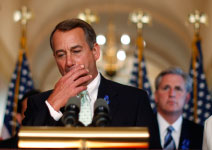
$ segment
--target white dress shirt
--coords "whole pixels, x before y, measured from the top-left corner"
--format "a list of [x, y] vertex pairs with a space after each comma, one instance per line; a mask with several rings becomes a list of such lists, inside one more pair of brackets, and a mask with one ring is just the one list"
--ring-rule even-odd
[[159, 127], [160, 139], [162, 148], [164, 146], [165, 138], [165, 137], [167, 133], [167, 129], [170, 125], [171, 126], [174, 128], [174, 131], [172, 131], [172, 136], [174, 140], [176, 147], [176, 149], [178, 149], [180, 138], [181, 131], [182, 125], [182, 116], [179, 117], [173, 124], [169, 124], [159, 113], [157, 113], [157, 118]]
[[205, 122], [204, 126], [204, 130], [203, 143], [202, 149], [205, 150], [212, 150], [212, 116], [210, 116]]
[[[97, 98], [98, 90], [100, 83], [100, 73], [97, 73], [99, 74], [95, 77], [93, 81], [88, 84], [87, 89], [91, 102], [90, 104], [91, 106], [92, 111], [93, 109], [92, 114], [92, 118], [94, 114], [94, 105]], [[62, 116], [63, 115], [61, 111], [58, 112], [54, 110], [54, 108], [49, 104], [47, 100], [45, 102], [50, 112], [50, 114], [54, 119], [54, 120], [58, 121]]]

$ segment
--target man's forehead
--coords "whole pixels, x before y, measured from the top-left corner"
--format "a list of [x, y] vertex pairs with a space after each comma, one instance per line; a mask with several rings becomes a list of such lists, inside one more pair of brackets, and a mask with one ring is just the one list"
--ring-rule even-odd
[[59, 35], [60, 36], [69, 34], [68, 35], [76, 34], [73, 36], [78, 36], [76, 35], [81, 36], [85, 36], [85, 33], [83, 29], [79, 27], [74, 28], [69, 30], [62, 30], [58, 29], [54, 32], [53, 37], [53, 39]]
[[180, 75], [176, 74], [173, 74], [169, 73], [171, 74], [167, 74], [162, 77], [162, 79], [167, 80], [174, 80], [172, 81], [179, 80], [183, 80], [184, 82], [184, 78]]
[[57, 30], [54, 35], [53, 38], [53, 45], [55, 50], [55, 45], [59, 46], [59, 50], [60, 48], [60, 47], [65, 45], [66, 47], [68, 42], [70, 49], [73, 47], [78, 47], [76, 46], [80, 47], [77, 45], [82, 45], [83, 42], [87, 42], [85, 37], [84, 32], [81, 28], [74, 28], [74, 29], [67, 31], [63, 31]]
[[184, 85], [185, 83], [185, 81], [183, 77], [179, 75], [175, 74], [166, 74], [168, 75], [164, 75], [162, 78], [160, 83], [161, 83], [169, 85]]

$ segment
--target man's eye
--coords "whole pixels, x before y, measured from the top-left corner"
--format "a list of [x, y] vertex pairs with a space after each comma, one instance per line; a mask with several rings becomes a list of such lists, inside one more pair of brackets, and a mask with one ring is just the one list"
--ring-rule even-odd
[[73, 50], [72, 53], [78, 53], [82, 50]]
[[169, 86], [165, 86], [161, 89], [166, 90], [170, 89], [169, 88]]
[[174, 88], [178, 91], [182, 91], [183, 89], [180, 87], [179, 87]]
[[56, 57], [57, 56], [59, 58], [64, 56], [66, 54], [62, 53], [57, 53]]

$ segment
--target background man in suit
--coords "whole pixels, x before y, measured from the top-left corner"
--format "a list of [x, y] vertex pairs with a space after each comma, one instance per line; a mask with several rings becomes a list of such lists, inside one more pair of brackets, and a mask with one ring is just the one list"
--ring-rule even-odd
[[185, 104], [189, 101], [190, 95], [189, 93], [191, 89], [192, 83], [191, 78], [179, 68], [171, 68], [161, 72], [157, 77], [155, 81], [155, 85], [156, 89], [155, 94], [155, 100], [157, 107], [157, 116], [156, 114], [157, 122], [157, 130], [159, 130], [155, 132], [155, 142], [154, 140], [155, 145], [160, 145], [160, 147], [156, 147], [154, 148], [173, 149], [201, 149], [203, 132], [203, 127], [183, 118], [182, 116], [183, 112], [183, 108]]
[[[69, 19], [71, 20], [66, 20], [58, 24], [53, 31], [50, 38], [50, 42], [57, 65], [62, 76], [56, 84], [53, 90], [51, 90], [30, 98], [28, 101], [27, 111], [25, 113], [25, 118], [23, 121], [23, 125], [34, 126], [59, 126], [63, 115], [63, 108], [71, 97], [78, 95], [84, 91], [88, 92], [91, 111], [91, 119], [94, 115], [94, 104], [97, 98], [102, 98], [106, 100], [109, 105], [110, 110], [109, 115], [111, 119], [108, 126], [145, 126], [149, 127], [151, 133], [153, 113], [149, 103], [147, 94], [142, 90], [128, 86], [123, 85], [106, 79], [99, 73], [96, 66], [96, 62], [100, 56], [100, 48], [96, 41], [96, 34], [92, 27], [87, 23], [78, 19]], [[86, 127], [91, 121], [85, 122], [87, 123], [82, 122]], [[84, 110], [81, 108], [80, 113]]]
[[[25, 116], [24, 117], [24, 112], [25, 112], [27, 107], [27, 103], [28, 97], [36, 94], [40, 93], [40, 91], [36, 89], [33, 89], [29, 91], [24, 94], [21, 100], [18, 101], [17, 113], [16, 114], [16, 119], [20, 126], [21, 126], [22, 122], [22, 120], [23, 120]], [[7, 148], [14, 148], [12, 149], [18, 148], [17, 143], [18, 141], [17, 134], [16, 132], [15, 136], [12, 137], [8, 139], [1, 141], [0, 142], [0, 149], [2, 148], [6, 149]]]

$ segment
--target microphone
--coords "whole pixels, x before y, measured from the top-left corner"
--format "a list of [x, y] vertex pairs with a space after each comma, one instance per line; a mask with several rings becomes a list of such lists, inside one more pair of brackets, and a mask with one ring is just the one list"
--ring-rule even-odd
[[94, 116], [92, 124], [93, 126], [100, 127], [108, 126], [110, 120], [109, 113], [109, 107], [105, 100], [101, 98], [100, 98], [98, 99], [97, 99], [94, 105]]
[[68, 101], [65, 107], [65, 111], [62, 118], [62, 123], [66, 126], [75, 126], [79, 123], [78, 122], [80, 107], [81, 103], [80, 98], [76, 97], [71, 97]]

